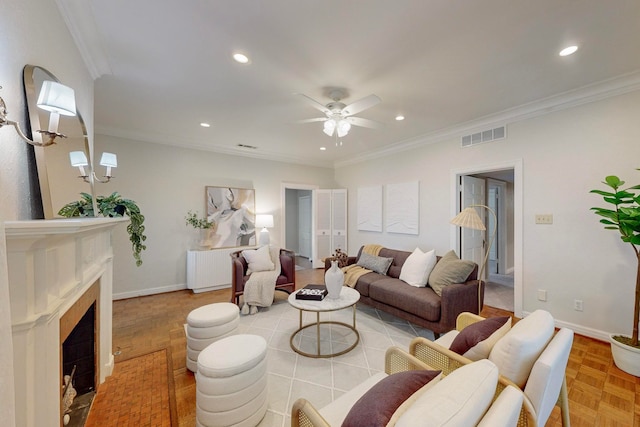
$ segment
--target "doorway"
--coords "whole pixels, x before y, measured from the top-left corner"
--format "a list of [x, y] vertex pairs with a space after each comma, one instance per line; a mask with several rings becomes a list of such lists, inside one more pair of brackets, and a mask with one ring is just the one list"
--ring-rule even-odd
[[314, 235], [313, 231], [314, 209], [314, 204], [313, 191], [317, 186], [283, 183], [282, 186], [282, 199], [283, 203], [282, 212], [282, 228], [283, 235], [281, 241], [285, 242], [285, 247], [290, 250], [294, 251], [296, 255], [296, 269], [308, 269], [312, 268], [311, 260], [313, 259], [314, 247]]
[[[470, 180], [476, 187], [480, 182], [485, 190], [473, 189], [473, 193], [485, 194], [483, 204], [491, 208], [497, 214], [495, 223], [492, 215], [486, 215], [487, 236], [491, 236], [495, 229], [495, 240], [489, 251], [489, 258], [487, 262], [485, 280], [491, 284], [487, 286], [486, 304], [513, 311], [516, 316], [522, 314], [522, 253], [521, 249], [522, 233], [522, 160], [461, 171], [455, 171], [452, 177], [454, 183], [453, 216], [474, 197], [470, 194], [464, 194], [462, 180]], [[465, 249], [462, 230], [456, 227], [452, 235], [452, 247], [456, 248], [463, 259], [473, 256], [473, 251]], [[485, 258], [483, 251], [481, 260]], [[474, 200], [475, 205], [479, 202]]]

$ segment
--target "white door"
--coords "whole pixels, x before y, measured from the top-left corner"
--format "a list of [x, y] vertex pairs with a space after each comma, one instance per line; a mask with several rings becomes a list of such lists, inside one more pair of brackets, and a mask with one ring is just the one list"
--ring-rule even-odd
[[347, 189], [334, 189], [332, 192], [332, 249], [331, 247], [332, 254], [336, 249], [340, 249], [343, 252], [347, 252]]
[[311, 196], [309, 195], [299, 196], [298, 203], [298, 210], [299, 244], [298, 246], [300, 255], [309, 259], [311, 258], [311, 215]]
[[314, 191], [316, 211], [316, 225], [315, 229], [316, 237], [316, 251], [314, 259], [312, 260], [313, 268], [320, 268], [324, 265], [321, 260], [331, 255], [332, 248], [331, 247], [331, 206], [332, 190], [323, 190], [319, 189]]
[[[461, 239], [460, 245], [461, 259], [471, 260], [480, 266], [484, 259], [484, 241], [485, 231], [466, 228], [462, 228], [460, 233]], [[462, 204], [460, 210], [475, 204], [485, 205], [486, 201], [485, 190], [486, 187], [485, 180], [469, 176], [461, 176], [461, 198]], [[482, 208], [475, 208], [481, 219], [486, 223], [486, 209]]]

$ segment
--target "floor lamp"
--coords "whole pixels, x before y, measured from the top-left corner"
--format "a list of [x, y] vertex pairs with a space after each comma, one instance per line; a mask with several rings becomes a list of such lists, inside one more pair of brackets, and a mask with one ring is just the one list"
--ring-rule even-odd
[[483, 273], [485, 269], [491, 247], [495, 238], [497, 227], [497, 218], [495, 213], [492, 209], [485, 205], [477, 204], [473, 204], [463, 210], [449, 222], [452, 224], [465, 228], [486, 231], [486, 226], [474, 208], [477, 207], [484, 208], [493, 215], [495, 225], [487, 247], [485, 253], [484, 259], [481, 265], [478, 276], [479, 285], [478, 288], [478, 314], [480, 314], [482, 304], [481, 295]]

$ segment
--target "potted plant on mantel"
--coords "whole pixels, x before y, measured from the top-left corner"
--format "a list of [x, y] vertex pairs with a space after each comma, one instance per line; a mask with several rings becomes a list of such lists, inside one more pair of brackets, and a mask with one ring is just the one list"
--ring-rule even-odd
[[605, 229], [618, 230], [621, 236], [622, 241], [630, 244], [634, 251], [636, 258], [636, 279], [632, 333], [631, 337], [611, 334], [610, 339], [614, 362], [621, 370], [636, 376], [640, 376], [640, 346], [638, 342], [638, 326], [640, 319], [640, 253], [639, 249], [640, 243], [640, 185], [635, 185], [624, 189], [620, 188], [626, 183], [615, 176], [607, 176], [603, 183], [614, 191], [592, 190], [590, 192], [601, 195], [606, 203], [613, 205], [613, 209], [597, 207], [591, 208], [596, 214], [604, 218], [599, 221], [605, 225]]
[[190, 210], [185, 218], [186, 222], [186, 225], [190, 225], [196, 229], [200, 231], [200, 237], [199, 246], [203, 249], [210, 249], [212, 245], [211, 238], [211, 234], [214, 230], [215, 225], [215, 221], [210, 221], [205, 217], [199, 218], [197, 214], [191, 211]]
[[[97, 196], [96, 201], [99, 212], [105, 217], [120, 217], [126, 215], [130, 218], [130, 222], [127, 226], [127, 231], [129, 234], [132, 245], [133, 254], [137, 266], [142, 265], [141, 252], [147, 248], [143, 243], [146, 239], [144, 222], [145, 217], [142, 215], [138, 206], [134, 201], [122, 198], [116, 191], [109, 196]], [[58, 214], [64, 217], [95, 217], [91, 195], [83, 192], [81, 199], [67, 204], [61, 208]]]

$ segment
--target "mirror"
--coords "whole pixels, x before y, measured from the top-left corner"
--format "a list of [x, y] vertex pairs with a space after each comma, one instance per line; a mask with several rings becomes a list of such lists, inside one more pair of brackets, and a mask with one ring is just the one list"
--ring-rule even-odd
[[[61, 117], [59, 122], [58, 131], [68, 137], [57, 139], [55, 144], [45, 147], [34, 147], [44, 213], [44, 219], [56, 218], [58, 210], [67, 203], [79, 199], [79, 193], [83, 191], [87, 192], [86, 184], [78, 176], [78, 169], [71, 167], [69, 156], [70, 151], [83, 151], [92, 165], [93, 155], [82, 114], [78, 110], [76, 116]], [[47, 80], [60, 82], [50, 71], [38, 66], [28, 65], [24, 67], [23, 75], [32, 136], [33, 141], [42, 141], [42, 136], [37, 130], [48, 128], [50, 114], [46, 111], [36, 106], [42, 84]], [[89, 193], [94, 194], [92, 184]]]

